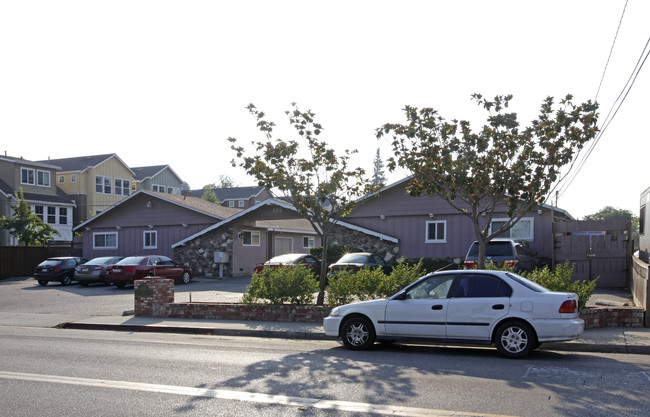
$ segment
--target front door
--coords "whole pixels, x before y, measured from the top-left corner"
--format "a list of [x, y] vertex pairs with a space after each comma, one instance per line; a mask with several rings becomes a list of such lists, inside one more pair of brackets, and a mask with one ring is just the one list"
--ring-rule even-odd
[[385, 328], [388, 336], [439, 338], [445, 338], [445, 326], [449, 299], [447, 298], [449, 290], [454, 279], [453, 275], [444, 275], [429, 278], [419, 282], [405, 291], [406, 299], [393, 299], [386, 305], [385, 320]]

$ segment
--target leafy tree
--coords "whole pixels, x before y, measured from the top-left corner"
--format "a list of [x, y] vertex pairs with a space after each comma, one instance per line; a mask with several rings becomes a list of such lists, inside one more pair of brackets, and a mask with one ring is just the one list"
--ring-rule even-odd
[[207, 201], [217, 204], [221, 203], [214, 192], [215, 184], [208, 184], [203, 187], [203, 193], [201, 198]]
[[18, 204], [10, 206], [14, 214], [10, 219], [3, 215], [0, 219], [0, 228], [8, 231], [13, 236], [17, 238], [19, 242], [26, 246], [45, 246], [54, 236], [60, 236], [59, 232], [49, 225], [43, 222], [43, 220], [31, 211], [30, 207], [25, 200], [22, 187], [19, 194], [17, 191], [14, 196]]
[[593, 214], [587, 215], [584, 218], [584, 220], [597, 220], [620, 219], [629, 220], [632, 224], [633, 230], [638, 230], [638, 224], [639, 220], [638, 216], [633, 215], [631, 211], [624, 209], [616, 208], [611, 206], [607, 206]]
[[[301, 111], [294, 102], [291, 110], [285, 112], [289, 119], [289, 123], [295, 130], [301, 141], [273, 138], [275, 123], [265, 120], [265, 115], [252, 104], [246, 107], [256, 120], [258, 129], [266, 136], [264, 141], [252, 141], [255, 150], [253, 156], [246, 156], [244, 148], [236, 145], [237, 140], [233, 138], [227, 139], [232, 143], [231, 147], [239, 160], [239, 165], [257, 180], [258, 184], [274, 189], [287, 196], [289, 201], [297, 211], [298, 215], [308, 220], [322, 241], [322, 263], [317, 304], [323, 305], [327, 280], [327, 257], [328, 237], [336, 223], [354, 208], [357, 198], [377, 190], [366, 177], [363, 168], [349, 168], [350, 158], [356, 151], [345, 150], [338, 156], [334, 149], [328, 147], [326, 141], [319, 139], [324, 127], [315, 121], [315, 115], [311, 110]], [[300, 142], [307, 148], [301, 152]], [[237, 162], [233, 159], [232, 165], [237, 167]]]
[[[378, 138], [391, 134], [394, 157], [390, 158], [388, 166], [392, 172], [398, 165], [411, 171], [413, 176], [406, 188], [411, 195], [418, 196], [423, 192], [439, 195], [455, 209], [471, 220], [479, 246], [479, 268], [485, 268], [485, 246], [492, 239], [509, 230], [534, 207], [543, 202], [553, 186], [561, 181], [560, 170], [572, 161], [575, 155], [597, 132], [597, 104], [589, 101], [580, 105], [573, 104], [570, 94], [559, 102], [560, 108], [556, 110], [553, 97], [547, 97], [542, 104], [539, 117], [521, 131], [516, 113], [506, 111], [513, 96], [496, 96], [492, 102], [477, 94], [471, 97], [488, 112], [487, 123], [477, 132], [472, 131], [469, 121], [446, 121], [435, 109], [405, 106], [406, 124], [386, 124], [376, 130]], [[499, 229], [489, 229], [494, 213], [505, 212], [509, 218]]]
[[220, 175], [216, 187], [219, 188], [232, 188], [237, 187], [237, 185], [234, 180], [230, 176], [226, 175]]
[[381, 149], [377, 148], [376, 156], [373, 162], [373, 168], [374, 168], [372, 181], [374, 185], [378, 186], [385, 185], [386, 179], [384, 172], [384, 164], [381, 158], [380, 154], [380, 150]]

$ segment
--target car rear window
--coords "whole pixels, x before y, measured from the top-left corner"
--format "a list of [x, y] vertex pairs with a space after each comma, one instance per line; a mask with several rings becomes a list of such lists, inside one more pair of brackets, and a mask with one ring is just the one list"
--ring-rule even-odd
[[[486, 256], [512, 256], [513, 254], [512, 244], [509, 242], [493, 242], [488, 242], [486, 249]], [[477, 257], [479, 252], [479, 245], [475, 242], [471, 247], [467, 256], [470, 257]]]
[[57, 266], [61, 264], [62, 264], [62, 260], [50, 259], [49, 259], [40, 263], [39, 266]]
[[516, 274], [507, 272], [507, 274], [510, 278], [533, 291], [540, 293], [550, 292], [550, 290], [543, 286]]
[[336, 262], [338, 263], [366, 263], [369, 259], [368, 255], [352, 254], [349, 254], [345, 255]]
[[141, 262], [143, 261], [144, 257], [127, 257], [117, 263], [117, 264], [124, 265], [137, 265]]

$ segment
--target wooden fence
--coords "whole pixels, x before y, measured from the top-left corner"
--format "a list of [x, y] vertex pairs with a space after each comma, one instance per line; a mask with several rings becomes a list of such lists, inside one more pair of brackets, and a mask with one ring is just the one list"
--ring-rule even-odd
[[568, 263], [574, 265], [573, 279], [581, 281], [589, 281], [598, 278], [597, 287], [602, 288], [620, 288], [629, 287], [631, 276], [631, 261], [632, 253], [631, 224], [628, 220], [614, 220], [562, 222], [553, 224], [554, 248], [554, 264]]
[[36, 266], [48, 257], [57, 256], [79, 256], [79, 250], [71, 247], [32, 247], [10, 246], [0, 246], [0, 279], [12, 277], [18, 277], [31, 276]]

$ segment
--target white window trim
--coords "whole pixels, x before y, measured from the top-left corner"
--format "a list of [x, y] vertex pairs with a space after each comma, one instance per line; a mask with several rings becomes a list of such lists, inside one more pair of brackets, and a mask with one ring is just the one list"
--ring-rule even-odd
[[228, 206], [232, 208], [236, 207], [235, 206], [235, 202], [231, 200], [231, 201], [228, 202]]
[[245, 206], [245, 201], [243, 200], [238, 200], [238, 207], [240, 207], [240, 208]]
[[[315, 247], [315, 238], [312, 236], [303, 236], [303, 248], [305, 249], [309, 249]], [[308, 244], [309, 245], [305, 246], [305, 240], [307, 240]]]
[[[116, 178], [114, 180], [114, 191], [115, 195], [127, 196], [130, 195], [131, 187], [131, 181], [126, 179]], [[117, 185], [118, 181], [120, 181], [121, 185], [119, 188]], [[125, 184], [127, 184], [126, 188]]]
[[[118, 245], [119, 239], [118, 232], [96, 232], [94, 233], [93, 234], [93, 249], [102, 250], [107, 249], [105, 250], [112, 249], [118, 249]], [[115, 246], [96, 246], [95, 244], [96, 242], [94, 237], [98, 235], [114, 235], [115, 237]]]
[[[50, 187], [51, 185], [51, 173], [48, 171], [41, 170], [37, 170], [36, 173], [36, 185], [40, 187]], [[46, 185], [44, 180], [43, 183], [39, 183], [39, 175], [41, 175], [42, 174], [43, 179], [47, 178], [47, 183]]]
[[[432, 220], [430, 221], [426, 221], [425, 234], [425, 243], [447, 243], [447, 221], [445, 220]], [[444, 235], [443, 239], [429, 239], [428, 237], [429, 233], [429, 225], [432, 224], [443, 224], [444, 226]]]
[[[109, 177], [100, 175], [96, 175], [95, 178], [95, 182], [94, 187], [95, 193], [100, 194], [109, 195], [113, 195], [113, 186], [114, 186], [112, 177]], [[101, 178], [102, 180], [101, 186], [102, 190], [101, 192], [97, 192], [97, 178]], [[111, 189], [111, 192], [107, 193], [106, 191], [105, 193], [106, 187], [106, 181], [108, 178]]]
[[[32, 168], [29, 168], [21, 167], [21, 174], [20, 183], [26, 185], [36, 185], [36, 170]], [[31, 172], [31, 176], [32, 182], [27, 182], [23, 181], [23, 173], [24, 171]], [[29, 179], [29, 174], [28, 176], [28, 181]]]
[[[505, 238], [519, 240], [530, 241], [534, 241], [534, 223], [535, 217], [523, 217], [519, 220], [518, 225], [522, 220], [526, 220], [530, 221], [529, 236], [525, 237], [503, 237]], [[505, 222], [511, 220], [508, 218], [493, 218], [490, 224], [490, 233], [492, 233], [492, 222]], [[509, 233], [513, 230], [510, 228]]]
[[[157, 231], [153, 230], [146, 230], [144, 231], [143, 232], [143, 249], [157, 249], [157, 241], [158, 243], [157, 235]], [[147, 246], [146, 243], [147, 240], [146, 237], [149, 233], [150, 234], [154, 236], [155, 241], [155, 245], [151, 245]]]
[[[260, 231], [248, 230], [243, 230], [242, 233], [242, 246], [260, 246], [261, 244], [261, 235]], [[249, 244], [244, 243], [244, 238], [243, 234], [245, 233], [250, 233], [251, 235], [251, 243]], [[255, 239], [254, 236], [257, 236], [257, 243], [255, 243]]]
[[65, 183], [65, 176], [62, 175], [58, 177], [58, 182], [61, 183]]
[[73, 183], [77, 183], [77, 175], [73, 174], [70, 177], [70, 182]]

